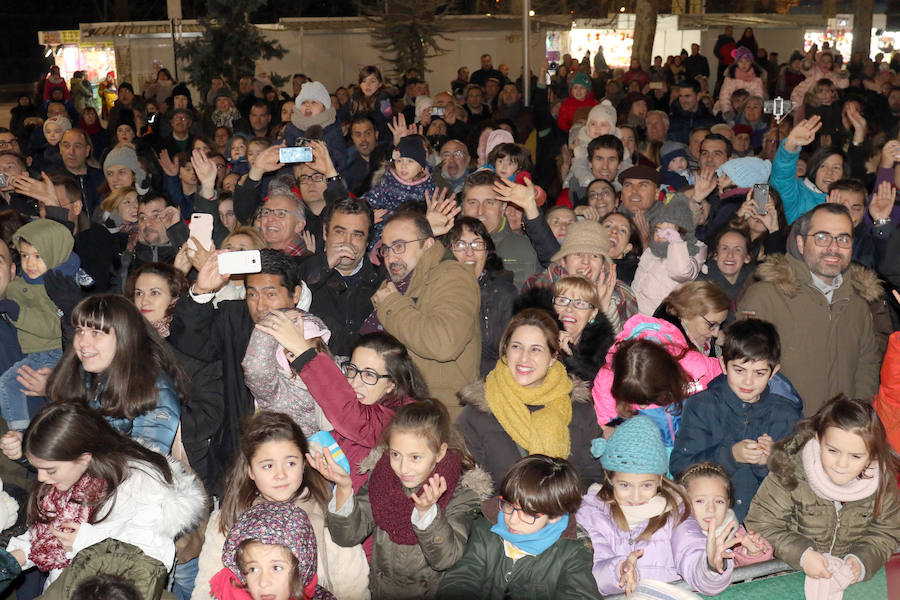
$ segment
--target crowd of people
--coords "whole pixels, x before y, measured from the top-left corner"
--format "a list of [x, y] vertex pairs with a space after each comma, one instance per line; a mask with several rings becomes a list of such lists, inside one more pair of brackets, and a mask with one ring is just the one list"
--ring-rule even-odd
[[[109, 72], [97, 96], [80, 72], [68, 84], [54, 66], [34, 94], [22, 94], [0, 139], [0, 406], [4, 424], [0, 469], [11, 504], [2, 575], [19, 597], [184, 599], [600, 598], [682, 580], [695, 592], [714, 596], [731, 585], [736, 567], [777, 559], [804, 573], [807, 598], [837, 598], [847, 586], [874, 578], [900, 544], [900, 332], [900, 208], [900, 58], [841, 57], [827, 47], [794, 52], [786, 63], [757, 45], [749, 27], [737, 41], [729, 26], [716, 43], [713, 69], [697, 45], [648, 68], [610, 69], [601, 53], [545, 65], [539, 74], [515, 79], [488, 54], [445, 86], [412, 69], [390, 83], [374, 65], [361, 68], [356, 82], [332, 91], [304, 73], [293, 76], [290, 93], [275, 88], [266, 72], [241, 79], [237, 91], [215, 77], [203, 99], [161, 67], [141, 91]], [[223, 266], [235, 251], [254, 263], [239, 274]], [[281, 151], [300, 146], [308, 156], [289, 163]], [[790, 101], [783, 115], [768, 102], [777, 96]], [[202, 222], [212, 222], [210, 239], [200, 239]]]

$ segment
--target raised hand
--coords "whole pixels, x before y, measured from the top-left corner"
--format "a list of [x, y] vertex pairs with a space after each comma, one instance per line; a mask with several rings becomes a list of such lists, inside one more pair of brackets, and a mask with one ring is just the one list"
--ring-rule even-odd
[[393, 122], [389, 122], [387, 126], [393, 137], [393, 145], [397, 146], [400, 140], [408, 134], [408, 128], [404, 114], [401, 113], [393, 118]]
[[259, 181], [264, 173], [276, 171], [284, 166], [280, 161], [280, 149], [287, 145], [283, 142], [277, 145], [271, 146], [260, 153], [254, 161], [249, 174], [249, 178], [255, 181]]
[[165, 174], [170, 176], [177, 177], [179, 174], [179, 167], [176, 160], [173, 161], [166, 149], [164, 149], [160, 152], [159, 159], [159, 164]]
[[302, 320], [296, 324], [285, 311], [272, 311], [262, 321], [256, 324], [255, 328], [270, 335], [282, 346], [287, 350], [297, 356], [314, 347], [313, 343], [305, 338]]
[[313, 234], [307, 230], [304, 229], [300, 234], [305, 246], [309, 253], [314, 254], [316, 251], [316, 240]]
[[882, 181], [876, 190], [869, 205], [869, 213], [873, 220], [890, 218], [895, 203], [896, 191], [891, 181]]
[[703, 167], [696, 178], [694, 186], [694, 199], [699, 201], [707, 198], [711, 192], [717, 188], [717, 177], [715, 169], [708, 167]]
[[785, 149], [791, 152], [795, 152], [800, 148], [814, 141], [816, 134], [822, 126], [821, 119], [817, 114], [807, 119], [803, 120], [796, 124], [787, 137], [785, 141]]
[[611, 303], [612, 297], [617, 281], [617, 273], [615, 264], [610, 259], [605, 266], [604, 270], [597, 284], [598, 295], [600, 300], [600, 306], [598, 306], [600, 313], [605, 313]]
[[505, 179], [500, 179], [494, 184], [493, 189], [498, 199], [508, 202], [520, 208], [524, 213], [526, 218], [533, 219], [539, 216], [539, 212], [536, 204], [535, 195], [535, 189], [531, 180], [526, 177], [524, 180], [524, 185], [511, 182]]
[[214, 194], [217, 174], [217, 169], [215, 163], [207, 157], [204, 151], [196, 148], [192, 153], [191, 158], [191, 162], [201, 186], [201, 193], [204, 197], [209, 198]]
[[447, 199], [448, 188], [437, 188], [429, 194], [426, 190], [425, 197], [427, 209], [426, 214], [426, 218], [431, 226], [435, 236], [444, 235], [454, 226], [455, 218], [461, 211], [461, 207], [455, 202], [456, 193], [452, 193]]
[[349, 475], [345, 470], [335, 463], [333, 458], [328, 451], [318, 453], [314, 456], [309, 453], [306, 454], [306, 459], [308, 464], [317, 471], [327, 480], [335, 484], [335, 505], [337, 509], [340, 509], [349, 497], [353, 495], [352, 481]]
[[851, 124], [854, 130], [853, 143], [858, 145], [864, 141], [867, 127], [867, 123], [864, 117], [859, 111], [859, 109], [855, 103], [851, 103], [847, 109], [847, 117]]
[[643, 555], [644, 549], [637, 549], [629, 554], [627, 558], [618, 566], [618, 573], [620, 578], [619, 587], [624, 588], [627, 596], [633, 593], [639, 581], [639, 576], [636, 564], [637, 560]]
[[41, 172], [41, 180], [34, 179], [25, 174], [16, 176], [13, 182], [13, 188], [16, 193], [30, 197], [43, 203], [48, 206], [60, 206], [54, 186], [47, 175]]
[[892, 168], [896, 162], [900, 161], [900, 140], [891, 140], [886, 143], [882, 149], [880, 168]]
[[327, 178], [333, 177], [338, 174], [333, 164], [326, 144], [319, 140], [311, 140], [310, 145], [313, 156], [313, 161], [306, 164], [311, 168], [316, 171], [323, 174]]
[[211, 253], [206, 261], [198, 271], [198, 275], [193, 287], [194, 294], [204, 294], [216, 292], [228, 282], [229, 277], [219, 273], [218, 264], [218, 256], [224, 252], [221, 249]]
[[729, 549], [739, 543], [740, 540], [734, 539], [727, 541], [729, 537], [738, 525], [736, 521], [732, 521], [728, 527], [726, 527], [722, 533], [717, 535], [716, 531], [718, 524], [714, 516], [707, 531], [707, 560], [709, 567], [719, 573], [723, 573], [725, 568], [725, 559], [733, 558], [734, 553]]
[[600, 222], [601, 218], [600, 212], [597, 209], [587, 205], [581, 205], [574, 209], [575, 214], [578, 215], [583, 216], [585, 220]]
[[411, 497], [420, 516], [424, 516], [433, 505], [437, 503], [440, 498], [447, 490], [447, 484], [445, 479], [442, 475], [433, 474], [422, 487], [418, 495], [412, 493]]
[[643, 211], [638, 211], [634, 213], [633, 218], [635, 224], [637, 228], [642, 241], [642, 246], [645, 248], [649, 247], [649, 244], [651, 240], [650, 225]]

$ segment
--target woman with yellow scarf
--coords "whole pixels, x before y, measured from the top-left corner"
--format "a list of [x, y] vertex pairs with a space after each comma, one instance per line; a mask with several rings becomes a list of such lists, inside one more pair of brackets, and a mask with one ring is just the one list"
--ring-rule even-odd
[[545, 310], [527, 309], [512, 317], [501, 339], [500, 359], [485, 379], [469, 385], [459, 392], [458, 396], [464, 408], [456, 423], [477, 463], [490, 473], [497, 486], [514, 462], [530, 453], [568, 459], [579, 471], [585, 486], [603, 479], [601, 466], [590, 454], [591, 440], [602, 436], [591, 401], [590, 390], [585, 383], [570, 377], [559, 357], [559, 331], [556, 319]]

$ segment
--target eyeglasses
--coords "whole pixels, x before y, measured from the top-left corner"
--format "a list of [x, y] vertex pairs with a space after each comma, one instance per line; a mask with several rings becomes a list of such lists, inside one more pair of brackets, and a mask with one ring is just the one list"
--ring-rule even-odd
[[608, 190], [603, 190], [605, 191], [591, 192], [588, 194], [588, 198], [592, 200], [606, 199], [614, 197], [615, 195], [614, 193]]
[[711, 331], [721, 330], [724, 323], [714, 322], [709, 321], [704, 315], [700, 315], [701, 319], [705, 322], [710, 330]]
[[804, 237], [812, 237], [816, 246], [828, 248], [834, 240], [836, 242], [838, 247], [842, 249], [848, 249], [852, 247], [853, 240], [851, 235], [847, 234], [842, 234], [835, 236], [826, 232], [818, 232], [813, 234], [808, 234]]
[[518, 507], [507, 501], [501, 496], [500, 496], [498, 500], [500, 511], [507, 515], [517, 514], [520, 521], [525, 524], [532, 525], [544, 514], [542, 513], [530, 514], [520, 507]]
[[325, 180], [325, 175], [318, 173], [311, 175], [302, 175], [298, 178], [300, 183], [307, 183], [311, 182], [320, 183]]
[[450, 151], [441, 153], [440, 157], [444, 160], [451, 158], [455, 158], [460, 159], [464, 157], [465, 153], [459, 150], [454, 151]]
[[594, 304], [582, 299], [573, 299], [562, 296], [555, 296], [553, 300], [554, 305], [564, 307], [571, 305], [577, 309], [584, 310], [594, 309], [595, 308]]
[[362, 370], [351, 362], [347, 361], [342, 364], [341, 367], [344, 374], [347, 379], [352, 380], [358, 375], [359, 375], [364, 384], [372, 386], [376, 385], [380, 379], [390, 379], [389, 375], [380, 374], [373, 370], [369, 369]]
[[299, 218], [300, 216], [298, 213], [290, 211], [286, 209], [276, 209], [262, 208], [259, 212], [259, 216], [263, 218], [271, 216], [274, 216], [275, 218], [282, 219], [286, 218], [286, 216], [291, 215]]
[[402, 255], [406, 250], [406, 245], [415, 242], [419, 242], [421, 247], [421, 242], [422, 242], [430, 238], [421, 238], [409, 241], [399, 240], [390, 245], [383, 245], [379, 250], [379, 254], [383, 257], [387, 257], [391, 251], [396, 255]]
[[0, 140], [0, 150], [10, 147], [14, 145], [19, 147], [19, 143], [17, 139], [14, 139], [10, 140]]
[[458, 240], [452, 244], [451, 249], [455, 252], [465, 253], [469, 248], [474, 252], [479, 252], [487, 250], [487, 243], [483, 240], [475, 240], [471, 242], [467, 242], [463, 240]]

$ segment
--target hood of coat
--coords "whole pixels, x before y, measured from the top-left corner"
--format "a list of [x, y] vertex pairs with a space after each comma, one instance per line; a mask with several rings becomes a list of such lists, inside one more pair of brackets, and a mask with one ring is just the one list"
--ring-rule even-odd
[[767, 464], [769, 471], [779, 482], [783, 487], [789, 491], [796, 489], [800, 482], [807, 479], [800, 456], [801, 449], [815, 434], [811, 431], [805, 431], [788, 437], [776, 443]]
[[[474, 468], [464, 472], [460, 480], [459, 485], [475, 492], [479, 499], [484, 500], [491, 497], [494, 488], [491, 476], [477, 464]], [[380, 444], [374, 448], [360, 463], [358, 469], [360, 474], [365, 474], [371, 472], [382, 456], [386, 447]]]
[[[475, 382], [466, 386], [457, 392], [457, 397], [462, 405], [471, 405], [483, 413], [491, 413], [485, 395], [485, 382], [483, 378]], [[573, 383], [573, 388], [570, 396], [573, 403], [587, 403], [593, 401], [590, 388], [588, 383], [569, 375]]]
[[[762, 281], [770, 283], [783, 295], [793, 298], [799, 293], [803, 286], [811, 284], [811, 275], [807, 266], [799, 260], [787, 255], [776, 254], [768, 257], [757, 268], [754, 274], [754, 281]], [[844, 274], [845, 282], [849, 280], [853, 290], [869, 303], [883, 299], [884, 292], [877, 274], [873, 271], [857, 264], [852, 264]]]
[[[186, 470], [181, 463], [170, 457], [166, 458], [172, 473], [172, 482], [159, 488], [161, 492], [157, 503], [161, 510], [160, 525], [165, 535], [174, 538], [195, 528], [205, 517], [207, 513], [207, 499], [202, 484], [196, 476]], [[132, 463], [131, 467], [138, 468], [156, 478], [155, 471], [144, 467], [142, 463]]]

